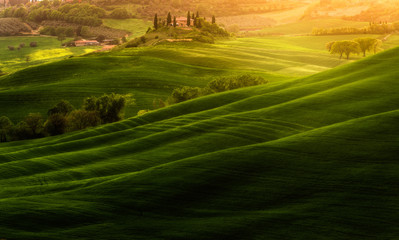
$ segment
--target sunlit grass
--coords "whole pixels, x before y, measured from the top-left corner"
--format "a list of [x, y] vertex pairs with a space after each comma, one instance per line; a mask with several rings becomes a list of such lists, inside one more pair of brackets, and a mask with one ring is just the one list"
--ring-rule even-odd
[[[14, 72], [24, 68], [42, 64], [44, 63], [62, 59], [66, 57], [79, 55], [91, 52], [99, 49], [102, 47], [78, 47], [66, 48], [61, 46], [61, 42], [55, 37], [0, 37], [0, 67], [3, 72]], [[29, 45], [30, 42], [37, 42], [38, 47], [32, 48]], [[17, 51], [17, 48], [21, 43], [25, 43], [25, 47]], [[16, 49], [13, 51], [8, 50], [8, 46], [14, 46]], [[68, 39], [67, 41], [72, 39]]]

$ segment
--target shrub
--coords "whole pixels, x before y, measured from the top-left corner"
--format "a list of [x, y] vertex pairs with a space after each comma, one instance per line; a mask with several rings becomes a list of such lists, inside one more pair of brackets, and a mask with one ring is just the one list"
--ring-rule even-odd
[[196, 98], [202, 96], [203, 96], [203, 89], [202, 89], [198, 87], [194, 87], [184, 86], [185, 87], [174, 89], [171, 96], [171, 99], [168, 100], [171, 103], [177, 103], [185, 101]]
[[15, 141], [16, 140], [20, 140], [29, 139], [33, 138], [33, 137], [29, 128], [26, 122], [25, 121], [21, 121], [11, 129], [11, 140]]
[[15, 47], [13, 46], [8, 46], [8, 48], [10, 51], [14, 51], [15, 49]]
[[34, 138], [44, 137], [43, 119], [42, 115], [39, 113], [30, 113], [25, 119], [25, 123], [26, 123], [28, 128], [30, 132], [30, 136]]
[[85, 128], [98, 126], [101, 122], [99, 115], [96, 111], [76, 110], [71, 112], [68, 116], [67, 120], [68, 124], [68, 131], [73, 131], [85, 129]]
[[67, 126], [67, 121], [66, 116], [60, 113], [57, 113], [55, 114], [50, 115], [45, 123], [44, 127], [46, 132], [51, 135], [53, 136], [63, 134], [66, 132]]
[[61, 100], [60, 102], [56, 104], [53, 108], [49, 109], [47, 113], [48, 115], [49, 116], [57, 114], [61, 114], [61, 115], [65, 116], [74, 110], [74, 106], [67, 101], [65, 100]]
[[118, 121], [122, 119], [124, 114], [123, 111], [127, 103], [128, 99], [123, 95], [111, 93], [113, 94], [107, 95], [106, 94], [99, 98], [95, 97], [90, 97], [85, 100], [83, 106], [84, 110], [89, 111], [93, 111], [97, 112], [101, 120], [101, 123], [110, 123]]
[[151, 111], [149, 110], [139, 110], [137, 114], [137, 116], [141, 116]]
[[216, 92], [220, 92], [246, 87], [258, 85], [262, 84], [266, 84], [268, 81], [263, 78], [258, 76], [254, 76], [247, 74], [244, 75], [231, 77], [224, 77], [212, 80], [213, 81], [209, 82], [207, 86], [211, 91]]
[[30, 42], [30, 47], [37, 47], [38, 46], [37, 42]]

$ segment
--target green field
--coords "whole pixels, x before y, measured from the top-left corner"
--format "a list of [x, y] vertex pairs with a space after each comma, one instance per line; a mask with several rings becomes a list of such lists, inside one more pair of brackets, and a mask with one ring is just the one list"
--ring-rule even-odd
[[[102, 47], [83, 47], [75, 48], [77, 47], [69, 48], [61, 47], [61, 42], [55, 37], [0, 37], [0, 70], [8, 73], [29, 67], [43, 64], [49, 62], [63, 59], [75, 55], [79, 55], [91, 52], [99, 49]], [[25, 43], [25, 47], [18, 50], [10, 51], [7, 46], [14, 46], [16, 49], [21, 43]], [[37, 42], [38, 47], [34, 48], [29, 47], [29, 42]], [[27, 56], [29, 56], [29, 61], [27, 61]]]
[[[399, 174], [398, 156], [399, 148], [399, 87], [398, 76], [399, 47], [371, 57], [311, 76], [292, 79], [280, 79], [266, 85], [242, 89], [209, 96], [182, 103], [117, 123], [62, 136], [0, 145], [0, 238], [24, 240], [99, 239], [279, 239], [396, 239], [399, 234], [398, 220], [399, 196], [398, 192]], [[231, 51], [239, 41], [256, 42], [261, 39], [248, 39], [209, 47], [216, 53], [204, 55], [200, 47], [190, 51], [197, 58], [191, 58], [174, 47], [151, 48], [125, 52], [126, 55], [95, 57], [89, 64], [102, 61], [107, 62], [89, 71], [98, 71], [111, 63], [117, 66], [122, 65], [116, 59], [132, 62], [145, 69], [148, 60], [158, 64], [157, 72], [164, 76], [163, 68], [173, 69], [175, 76], [166, 75], [165, 79], [177, 81], [184, 71], [187, 83], [202, 82], [193, 72], [203, 77], [206, 70], [213, 74], [224, 74], [229, 67], [262, 73], [259, 69], [270, 69], [262, 59], [271, 57], [258, 49], [240, 53], [254, 57], [238, 60], [239, 51]], [[18, 77], [33, 73], [29, 70], [0, 80], [18, 89]], [[57, 86], [56, 82], [39, 78], [40, 82], [25, 86], [29, 89], [41, 89], [47, 84]], [[212, 68], [210, 60], [224, 49], [227, 53], [218, 60], [223, 68]], [[64, 66], [79, 66], [85, 58], [63, 61]], [[172, 50], [184, 60], [175, 58], [175, 66], [167, 61]], [[201, 67], [193, 68], [189, 61], [201, 57], [203, 61]], [[55, 72], [60, 63], [40, 67]], [[75, 73], [85, 79], [84, 70]], [[72, 83], [80, 78], [76, 77], [68, 80]], [[161, 59], [168, 64], [160, 66]], [[228, 49], [235, 54], [227, 55]]]
[[315, 37], [308, 36], [288, 37], [280, 36], [264, 38], [239, 38], [235, 40], [222, 41], [212, 45], [195, 43], [179, 43], [163, 44], [152, 47], [128, 49], [109, 53], [96, 53], [90, 56], [74, 58], [23, 70], [7, 76], [0, 78], [0, 113], [9, 117], [15, 122], [19, 121], [30, 112], [39, 112], [45, 115], [47, 110], [62, 99], [68, 100], [77, 107], [81, 105], [83, 98], [93, 95], [99, 96], [105, 93], [134, 93], [137, 105], [126, 108], [126, 117], [135, 116], [140, 109], [153, 109], [153, 99], [166, 99], [175, 88], [183, 86], [204, 86], [215, 77], [248, 73], [262, 76], [271, 81], [279, 81], [300, 76], [306, 76], [335, 67], [361, 58], [355, 55], [350, 61], [344, 60], [339, 60], [337, 56], [330, 55], [325, 49], [325, 43], [334, 40], [354, 38], [358, 36], [337, 36]]
[[104, 25], [112, 28], [117, 29], [125, 30], [131, 32], [131, 33], [128, 38], [132, 38], [141, 36], [145, 34], [148, 28], [152, 26], [152, 22], [146, 20], [138, 19], [126, 19], [122, 20], [114, 19], [104, 19], [103, 22]]

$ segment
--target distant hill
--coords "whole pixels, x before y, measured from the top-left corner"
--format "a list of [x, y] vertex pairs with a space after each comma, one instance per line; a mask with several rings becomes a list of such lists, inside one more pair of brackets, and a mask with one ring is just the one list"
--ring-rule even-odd
[[393, 239], [399, 234], [397, 210], [399, 206], [398, 124], [399, 118], [399, 72], [396, 66], [399, 59], [399, 49], [396, 48], [351, 64], [308, 77], [275, 82], [266, 85], [217, 94], [182, 103], [117, 123], [76, 133], [33, 141], [18, 142], [0, 145], [0, 209], [0, 237], [7, 239], [41, 239], [45, 240], [86, 239], [198, 239]]
[[[246, 14], [257, 14], [290, 9], [308, 4], [307, 1], [300, 0], [300, 1], [291, 0], [285, 1], [274, 0], [266, 1], [250, 0], [245, 2], [236, 0], [232, 1], [220, 0], [215, 1], [211, 0], [199, 1], [195, 0], [179, 1], [172, 0], [160, 1], [147, 1], [149, 0], [137, 2], [142, 6], [136, 10], [142, 16], [153, 17], [155, 13], [166, 16], [167, 12], [171, 12], [175, 15], [180, 15], [184, 16], [189, 11], [194, 12], [199, 11], [202, 16], [209, 16], [216, 15], [217, 17], [241, 15]], [[116, 2], [110, 2], [105, 0], [96, 2], [104, 5], [111, 4], [116, 4]], [[117, 3], [132, 3], [136, 1], [124, 0]]]
[[389, 22], [394, 22], [399, 21], [399, 15], [398, 0], [385, 0], [375, 1], [367, 0], [363, 1], [351, 0], [346, 1], [332, 0], [323, 0], [318, 3], [314, 4], [308, 8], [303, 17], [303, 19], [336, 18], [340, 17], [347, 20], [351, 20], [367, 22], [373, 22], [375, 23], [388, 21]]

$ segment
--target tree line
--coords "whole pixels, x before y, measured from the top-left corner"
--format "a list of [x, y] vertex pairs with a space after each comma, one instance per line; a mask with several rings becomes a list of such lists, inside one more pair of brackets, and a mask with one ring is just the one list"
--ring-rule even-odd
[[[47, 1], [43, 1], [33, 5], [29, 4], [16, 6], [7, 8], [0, 12], [0, 17], [9, 18], [20, 18], [27, 21], [40, 22], [47, 20], [63, 21], [82, 25], [91, 26], [99, 26], [103, 24], [101, 18], [107, 17], [106, 11], [103, 9], [94, 5], [86, 4], [65, 4], [61, 5], [55, 1], [51, 2]], [[118, 13], [119, 9], [114, 15], [120, 16], [120, 12]]]
[[14, 124], [8, 117], [4, 116], [0, 117], [0, 142], [15, 141], [19, 140], [32, 139], [63, 134], [69, 132], [80, 130], [90, 127], [94, 127], [99, 125], [120, 121], [124, 116], [124, 110], [125, 106], [134, 102], [134, 99], [129, 95], [111, 94], [107, 95], [107, 93], [100, 97], [89, 97], [85, 99], [80, 109], [75, 109], [75, 107], [67, 101], [63, 100], [47, 111], [47, 120], [39, 113], [29, 113], [23, 120], [16, 124]]
[[[153, 103], [154, 109], [155, 109], [182, 102], [204, 96], [236, 89], [258, 85], [267, 84], [268, 80], [264, 79], [263, 77], [250, 75], [251, 74], [242, 74], [244, 75], [230, 76], [216, 78], [211, 81], [204, 88], [196, 87], [185, 86], [178, 88], [174, 89], [171, 95], [165, 101], [161, 100], [154, 100]], [[141, 112], [145, 113], [146, 111]]]
[[[167, 16], [165, 19], [159, 18], [157, 12], [154, 17], [153, 24], [154, 29], [158, 29], [160, 27], [170, 26], [177, 27], [176, 16], [173, 16], [173, 20], [170, 12], [168, 12]], [[197, 28], [201, 28], [204, 21], [206, 21], [206, 18], [200, 18], [199, 12], [197, 10], [196, 14], [192, 13], [188, 10], [186, 20], [187, 18], [186, 26], [189, 27], [193, 26]], [[211, 22], [212, 24], [216, 24], [216, 18], [213, 14]]]
[[326, 46], [327, 50], [332, 54], [338, 54], [342, 60], [343, 55], [345, 55], [348, 60], [351, 54], [356, 54], [363, 53], [363, 57], [367, 56], [366, 55], [366, 52], [372, 52], [376, 53], [381, 50], [380, 46], [382, 45], [382, 41], [378, 39], [370, 38], [358, 38], [353, 40], [335, 41], [327, 43]]

